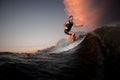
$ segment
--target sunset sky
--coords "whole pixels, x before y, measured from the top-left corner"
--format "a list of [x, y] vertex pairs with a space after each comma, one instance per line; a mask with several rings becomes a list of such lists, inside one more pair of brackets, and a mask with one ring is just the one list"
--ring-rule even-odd
[[63, 24], [67, 17], [67, 16], [64, 11], [64, 6], [62, 0], [0, 0], [0, 49], [1, 53], [2, 51], [21, 52], [29, 52], [48, 47], [54, 44], [65, 35], [63, 32]]
[[[32, 52], [46, 48], [56, 44], [57, 40], [58, 41], [65, 36], [63, 29], [63, 25], [66, 20], [67, 20], [68, 16], [64, 10], [65, 9], [65, 5], [63, 2], [63, 0], [0, 0], [0, 52], [6, 51], [11, 52]], [[77, 6], [81, 8], [77, 8], [82, 12], [87, 12], [85, 13], [86, 14], [82, 13], [79, 18], [81, 21], [81, 17], [83, 18], [87, 16], [87, 17], [90, 17], [82, 20], [84, 24], [87, 23], [92, 19], [92, 23], [94, 23], [94, 21], [98, 22], [101, 24], [115, 23], [120, 21], [120, 15], [119, 0], [83, 0], [85, 1], [80, 0], [74, 0], [76, 1], [81, 1], [80, 3], [80, 7], [79, 5]], [[93, 11], [90, 10], [96, 11], [94, 15], [94, 12], [91, 16], [90, 13]], [[82, 5], [84, 6], [81, 6], [81, 2], [83, 2]], [[74, 10], [73, 8], [73, 11], [75, 11], [78, 9]], [[64, 1], [68, 1], [70, 0], [66, 0]], [[85, 9], [84, 10], [84, 11], [81, 10]], [[69, 14], [71, 14], [70, 11]], [[75, 17], [77, 17], [76, 14]], [[95, 14], [95, 18], [94, 16]]]

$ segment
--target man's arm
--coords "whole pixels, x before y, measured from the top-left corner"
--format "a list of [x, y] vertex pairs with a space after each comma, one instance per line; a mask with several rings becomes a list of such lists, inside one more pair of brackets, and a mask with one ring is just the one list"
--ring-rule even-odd
[[68, 20], [67, 22], [64, 23], [64, 29], [67, 29], [67, 24], [69, 24]]
[[74, 27], [83, 27], [83, 25], [75, 25], [74, 23]]

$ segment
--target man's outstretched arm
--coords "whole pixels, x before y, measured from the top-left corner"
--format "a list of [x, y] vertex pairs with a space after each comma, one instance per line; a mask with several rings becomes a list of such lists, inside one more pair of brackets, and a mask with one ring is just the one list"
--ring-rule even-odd
[[83, 25], [75, 25], [74, 23], [74, 27], [83, 27]]

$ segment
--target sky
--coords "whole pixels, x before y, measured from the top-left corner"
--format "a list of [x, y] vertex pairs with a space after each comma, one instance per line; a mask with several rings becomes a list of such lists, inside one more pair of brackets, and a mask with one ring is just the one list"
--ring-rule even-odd
[[64, 8], [62, 0], [0, 0], [0, 50], [1, 52], [5, 51], [16, 52], [32, 52], [36, 50], [40, 50], [49, 47], [54, 44], [65, 35], [63, 32], [63, 24], [67, 17], [67, 16], [64, 11]]
[[[120, 22], [120, 0], [64, 0], [65, 8], [65, 10], [68, 15], [72, 15], [74, 16], [74, 20], [76, 24], [81, 24], [81, 23], [89, 25], [91, 28], [91, 29], [100, 26], [110, 24], [116, 24]], [[91, 27], [92, 25], [93, 27]]]
[[[91, 19], [92, 20], [92, 24], [95, 24], [95, 26], [97, 21], [97, 25], [101, 25], [119, 23], [120, 21], [120, 9], [119, 4], [120, 6], [120, 1], [118, 0], [73, 0], [64, 0], [69, 2], [63, 3], [63, 0], [4, 0], [0, 0], [0, 52], [34, 52], [38, 50], [41, 50], [56, 44], [57, 42], [58, 41], [65, 36], [63, 29], [63, 25], [66, 20], [67, 20], [68, 16], [72, 11], [72, 14], [73, 16], [75, 12], [75, 17], [79, 18], [80, 22], [82, 18], [84, 24], [88, 23]], [[74, 11], [73, 5], [74, 4], [70, 4], [70, 6], [68, 6], [70, 2], [68, 1], [76, 1], [81, 4], [79, 6], [78, 4]], [[78, 10], [85, 13], [86, 14], [83, 14], [76, 12]], [[83, 18], [85, 17], [89, 17], [89, 19], [87, 18]], [[95, 11], [96, 11], [96, 13], [92, 13]], [[74, 7], [76, 7], [76, 5], [75, 3], [75, 5]], [[64, 10], [67, 9], [67, 11]], [[77, 16], [76, 13], [78, 14]]]

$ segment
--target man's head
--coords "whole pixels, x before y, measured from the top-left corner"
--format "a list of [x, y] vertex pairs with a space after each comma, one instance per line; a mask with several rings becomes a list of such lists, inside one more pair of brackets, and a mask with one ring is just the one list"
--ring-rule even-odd
[[73, 16], [71, 14], [69, 17], [69, 20], [73, 21], [71, 20], [73, 20]]

